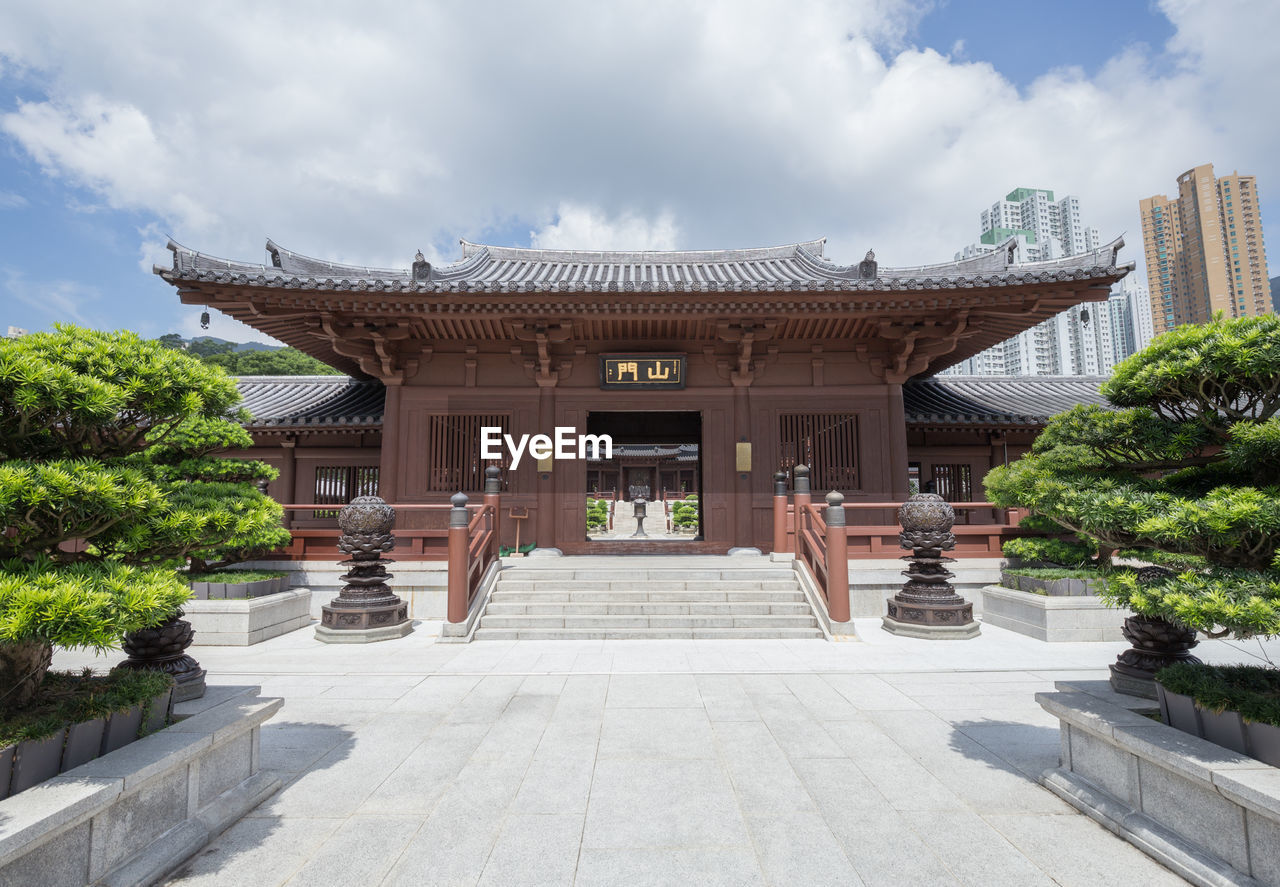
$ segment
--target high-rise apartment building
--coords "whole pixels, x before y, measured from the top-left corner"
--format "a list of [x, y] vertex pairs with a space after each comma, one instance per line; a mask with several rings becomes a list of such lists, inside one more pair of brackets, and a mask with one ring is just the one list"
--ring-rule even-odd
[[1198, 166], [1178, 176], [1178, 195], [1173, 201], [1161, 194], [1140, 201], [1144, 246], [1155, 333], [1159, 334], [1182, 324], [1207, 322], [1219, 311], [1227, 317], [1250, 316], [1273, 312], [1267, 268], [1256, 179], [1236, 172], [1216, 179], [1211, 163]]
[[[1150, 342], [1150, 306], [1145, 290], [1130, 285], [1113, 292], [1107, 303], [1086, 303], [1074, 307], [945, 371], [949, 374], [992, 375], [1106, 375], [1116, 363]], [[1096, 249], [1099, 245], [1098, 229], [1083, 224], [1078, 197], [1068, 195], [1057, 201], [1052, 191], [1019, 187], [981, 213], [981, 238], [955, 255], [957, 260], [988, 252], [1012, 238], [1016, 241], [1015, 261], [1026, 262], [1059, 258]]]

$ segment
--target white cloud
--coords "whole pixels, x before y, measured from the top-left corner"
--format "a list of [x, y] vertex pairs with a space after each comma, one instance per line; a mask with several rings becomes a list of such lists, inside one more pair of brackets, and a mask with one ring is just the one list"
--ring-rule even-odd
[[53, 0], [0, 10], [0, 62], [9, 76], [27, 76], [35, 98], [0, 116], [0, 129], [53, 176], [90, 189], [105, 206], [153, 213], [161, 227], [139, 231], [140, 248], [150, 257], [163, 232], [203, 252], [258, 259], [266, 235], [305, 253], [340, 260], [405, 268], [419, 246], [434, 258], [457, 259], [456, 239], [531, 235], [537, 245], [717, 248], [828, 237], [831, 256], [853, 262], [873, 245], [886, 265], [943, 260], [976, 236], [979, 210], [1016, 185], [1046, 187], [1079, 195], [1085, 215], [1107, 236], [1129, 231], [1129, 257], [1139, 258], [1138, 198], [1171, 189], [1177, 173], [1206, 160], [1280, 184], [1277, 113], [1269, 39], [1280, 30], [1280, 5], [1263, 0], [1166, 0], [1161, 7], [1178, 29], [1168, 51], [1131, 48], [1091, 78], [1071, 69], [1052, 71], [1021, 92], [989, 64], [965, 62], [961, 44], [948, 57], [930, 49], [900, 48], [927, 4], [905, 0], [820, 0], [802, 5], [758, 0], [533, 4], [311, 4], [304, 15], [273, 4], [82, 4]]
[[18, 209], [26, 207], [29, 201], [23, 196], [14, 192], [0, 191], [0, 209]]
[[670, 250], [676, 248], [678, 241], [678, 229], [671, 213], [663, 213], [652, 221], [628, 212], [610, 220], [601, 209], [562, 202], [554, 220], [529, 233], [531, 245], [536, 248], [557, 249], [634, 250]]
[[96, 288], [85, 286], [75, 281], [64, 279], [33, 281], [16, 269], [6, 267], [2, 272], [4, 277], [3, 290], [10, 299], [36, 310], [46, 326], [56, 323], [72, 323], [84, 326], [98, 326], [99, 313], [94, 308], [101, 295]]

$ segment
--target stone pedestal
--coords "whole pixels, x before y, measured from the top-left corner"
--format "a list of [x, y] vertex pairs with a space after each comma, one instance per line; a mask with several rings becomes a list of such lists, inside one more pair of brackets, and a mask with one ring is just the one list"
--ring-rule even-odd
[[122, 648], [130, 658], [115, 667], [126, 669], [146, 669], [164, 671], [175, 679], [172, 701], [176, 703], [203, 697], [206, 687], [206, 672], [195, 659], [184, 652], [192, 644], [195, 633], [190, 623], [181, 618], [185, 612], [179, 608], [168, 621], [159, 626], [143, 629], [126, 635], [122, 642]]
[[341, 578], [347, 583], [336, 598], [322, 608], [321, 623], [316, 629], [316, 639], [328, 643], [367, 643], [403, 637], [413, 630], [407, 615], [407, 603], [394, 594], [385, 581], [392, 577], [386, 571], [382, 553], [393, 549], [395, 541], [390, 531], [394, 523], [394, 509], [377, 496], [358, 497], [340, 510], [338, 521], [343, 533], [338, 544], [339, 551], [352, 556], [340, 564], [349, 569]]
[[[1152, 699], [1157, 699], [1154, 674], [1166, 666], [1181, 662], [1200, 663], [1199, 659], [1187, 652], [1199, 643], [1195, 630], [1157, 617], [1135, 615], [1125, 619], [1121, 632], [1131, 644], [1131, 649], [1122, 652], [1110, 667], [1112, 686], [1118, 693]], [[1173, 575], [1172, 571], [1162, 567], [1152, 566], [1139, 569], [1137, 578], [1140, 584], [1159, 582]]]
[[950, 528], [954, 525], [954, 510], [942, 497], [932, 493], [913, 495], [899, 510], [899, 521], [903, 529], [900, 539], [900, 547], [914, 551], [901, 559], [909, 561], [903, 573], [908, 580], [897, 594], [887, 602], [887, 614], [883, 619], [883, 629], [898, 635], [929, 639], [967, 639], [979, 636], [980, 626], [973, 618], [972, 605], [955, 592], [949, 581], [954, 575], [946, 565], [955, 561], [942, 553], [955, 547], [955, 538]]

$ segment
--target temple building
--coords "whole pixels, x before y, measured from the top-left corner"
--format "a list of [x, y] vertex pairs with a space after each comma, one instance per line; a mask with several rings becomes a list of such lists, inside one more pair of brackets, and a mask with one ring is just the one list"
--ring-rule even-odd
[[[570, 554], [610, 553], [618, 543], [587, 539], [585, 508], [591, 494], [631, 499], [631, 487], [648, 486], [651, 496], [697, 494], [701, 531], [693, 538], [667, 543], [666, 552], [723, 553], [734, 547], [771, 548], [773, 475], [801, 463], [810, 466], [815, 497], [837, 488], [849, 504], [899, 501], [929, 482], [952, 502], [981, 501], [984, 472], [1025, 452], [1047, 416], [1080, 402], [1098, 402], [1098, 379], [932, 378], [935, 374], [1082, 301], [1102, 301], [1133, 266], [1116, 260], [1122, 241], [1066, 258], [1014, 265], [1012, 240], [989, 253], [946, 264], [883, 268], [869, 252], [861, 262], [837, 264], [818, 240], [778, 247], [719, 251], [621, 252], [542, 250], [463, 244], [461, 261], [438, 267], [419, 257], [402, 271], [356, 267], [307, 258], [268, 241], [269, 266], [217, 259], [172, 243], [173, 266], [156, 272], [176, 287], [183, 302], [219, 310], [340, 370], [346, 377], [242, 378], [255, 456], [281, 469], [269, 492], [283, 503], [331, 506], [292, 512], [291, 529], [331, 526], [334, 505], [375, 491], [393, 504], [442, 505], [456, 492], [479, 494], [488, 464], [503, 468], [503, 505], [520, 519], [502, 522], [503, 544], [514, 539]], [[498, 429], [513, 440], [562, 430], [613, 439], [612, 457], [559, 459], [484, 452], [483, 428]], [[440, 512], [405, 508], [397, 526], [429, 528]]]

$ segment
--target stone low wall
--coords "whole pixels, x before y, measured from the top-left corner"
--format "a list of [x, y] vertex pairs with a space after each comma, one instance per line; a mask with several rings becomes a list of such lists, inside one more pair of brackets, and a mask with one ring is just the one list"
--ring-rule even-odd
[[[896, 559], [849, 560], [850, 599], [851, 617], [856, 618], [881, 618], [887, 613], [886, 601], [900, 591], [906, 579], [901, 573], [907, 562]], [[956, 576], [950, 581], [957, 593], [973, 604], [974, 617], [982, 616], [982, 587], [999, 582], [1002, 558], [963, 558], [947, 566]]]
[[278, 777], [259, 771], [259, 727], [281, 707], [282, 699], [239, 695], [4, 801], [0, 801], [0, 885], [71, 885], [108, 884], [114, 887], [151, 884], [181, 864], [281, 786]]
[[191, 600], [184, 605], [185, 617], [196, 631], [196, 643], [200, 645], [219, 645], [242, 646], [252, 645], [308, 625], [312, 622], [311, 608], [312, 592], [306, 588], [296, 588], [256, 598], [236, 599]]
[[[409, 604], [408, 616], [416, 620], [444, 620], [447, 610], [447, 563], [433, 561], [395, 562], [394, 549], [389, 556], [388, 572], [393, 576], [388, 582], [394, 592]], [[340, 578], [346, 569], [338, 566], [336, 550], [333, 561], [256, 561], [242, 566], [258, 569], [290, 571], [288, 586], [311, 589], [310, 614], [312, 618], [319, 619], [322, 607], [336, 597], [344, 584]]]
[[1059, 719], [1062, 747], [1060, 767], [1046, 772], [1041, 782], [1059, 796], [1191, 882], [1200, 885], [1248, 884], [1280, 887], [1280, 770], [1150, 719], [1139, 712], [1153, 703], [1114, 693], [1105, 681], [1057, 683], [1058, 692], [1035, 694], [1042, 707]]
[[995, 584], [981, 588], [983, 623], [1004, 628], [1047, 642], [1090, 641], [1124, 641], [1121, 628], [1127, 614], [1125, 610], [1109, 607], [1099, 598], [1087, 595], [1073, 596], [1050, 596], [1009, 589]]

